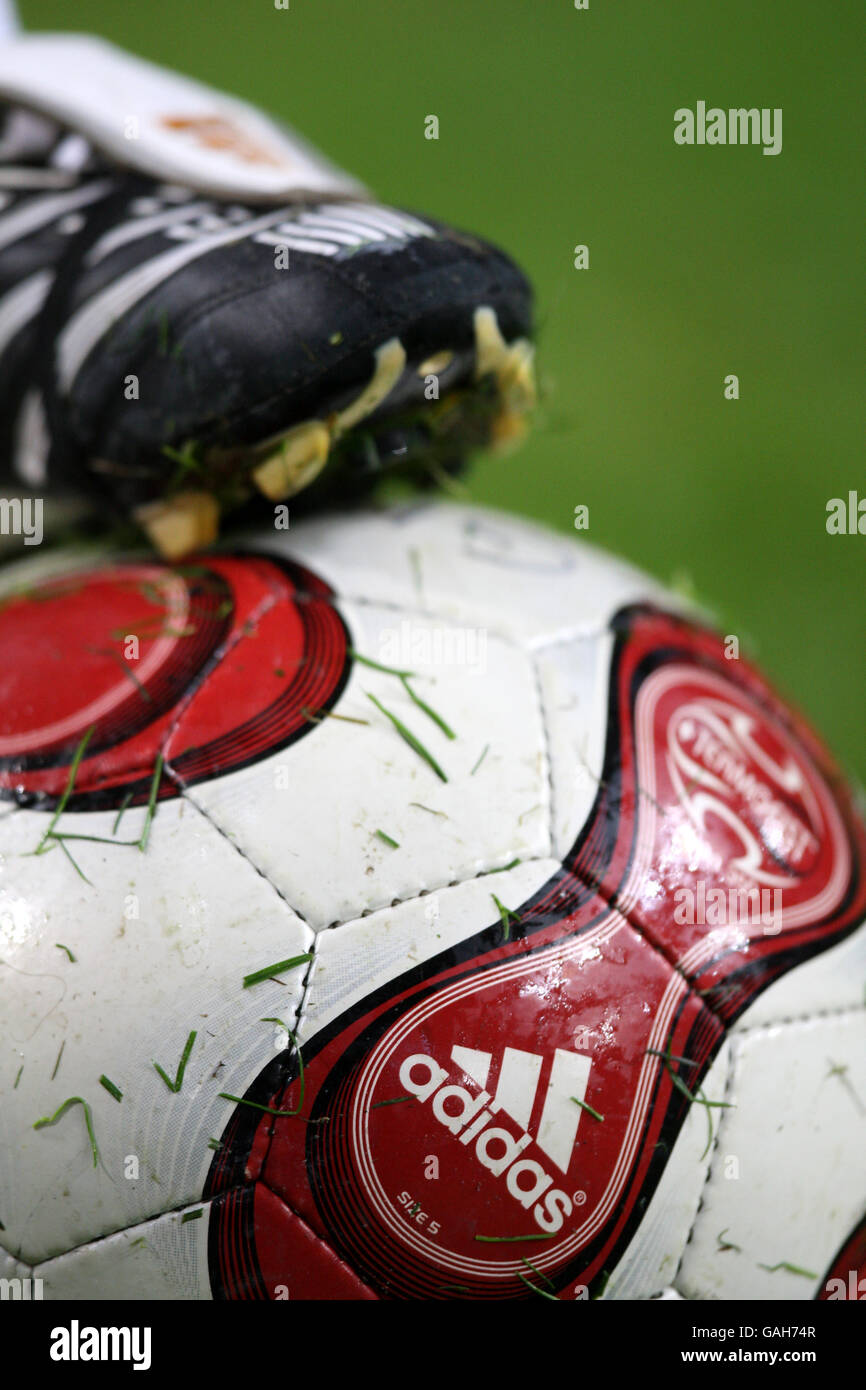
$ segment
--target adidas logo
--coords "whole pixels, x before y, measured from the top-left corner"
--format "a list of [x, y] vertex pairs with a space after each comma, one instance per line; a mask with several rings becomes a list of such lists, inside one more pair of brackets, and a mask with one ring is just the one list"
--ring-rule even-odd
[[[554, 1179], [536, 1159], [521, 1156], [532, 1142], [564, 1173], [568, 1171], [582, 1111], [576, 1102], [584, 1099], [591, 1066], [589, 1056], [557, 1048], [540, 1098], [543, 1056], [509, 1047], [504, 1050], [493, 1097], [487, 1089], [493, 1054], [456, 1045], [451, 1048], [451, 1061], [481, 1089], [475, 1096], [464, 1086], [449, 1083], [449, 1072], [428, 1054], [413, 1054], [403, 1061], [399, 1074], [401, 1085], [421, 1102], [431, 1102], [431, 1114], [465, 1146], [473, 1144], [476, 1159], [496, 1177], [505, 1177], [506, 1188], [545, 1232], [556, 1233], [573, 1210], [570, 1196], [553, 1185]], [[497, 1112], [506, 1115], [519, 1126], [519, 1134], [492, 1122]], [[529, 1128], [538, 1101], [542, 1106], [534, 1135]]]

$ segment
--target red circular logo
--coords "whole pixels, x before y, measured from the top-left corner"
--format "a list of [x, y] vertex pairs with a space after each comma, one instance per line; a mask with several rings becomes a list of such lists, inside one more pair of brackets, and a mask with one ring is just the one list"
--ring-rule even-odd
[[182, 788], [257, 761], [300, 737], [313, 726], [317, 712], [330, 708], [344, 686], [348, 668], [348, 635], [325, 583], [299, 565], [256, 556], [230, 556], [180, 568], [151, 563], [118, 564], [50, 579], [9, 596], [0, 606], [0, 792], [25, 804], [50, 805], [71, 788], [68, 809], [94, 809], [147, 798], [159, 753], [165, 759], [159, 797], [177, 796]]

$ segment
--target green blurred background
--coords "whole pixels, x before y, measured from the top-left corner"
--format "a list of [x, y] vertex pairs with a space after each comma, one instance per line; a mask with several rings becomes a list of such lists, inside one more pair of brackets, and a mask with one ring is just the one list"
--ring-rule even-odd
[[[489, 235], [515, 255], [537, 286], [542, 403], [531, 440], [510, 458], [479, 460], [469, 482], [472, 496], [571, 530], [576, 503], [590, 506], [590, 537], [668, 580], [689, 581], [728, 632], [737, 632], [783, 690], [813, 717], [844, 764], [866, 782], [866, 536], [828, 536], [825, 527], [827, 499], [866, 489], [858, 392], [862, 376], [863, 210], [862, 199], [864, 7], [861, 0], [726, 0], [590, 0], [586, 12], [563, 0], [297, 0], [281, 11], [270, 0], [21, 0], [26, 27], [95, 31], [138, 53], [238, 93], [284, 117], [386, 199]], [[784, 108], [783, 151], [767, 158], [758, 147], [677, 147], [673, 141], [674, 109], [710, 105]], [[740, 400], [725, 401], [722, 382], [729, 372], [740, 376]], [[590, 270], [573, 269], [573, 247], [589, 245]], [[423, 139], [427, 114], [440, 117], [439, 142]]]

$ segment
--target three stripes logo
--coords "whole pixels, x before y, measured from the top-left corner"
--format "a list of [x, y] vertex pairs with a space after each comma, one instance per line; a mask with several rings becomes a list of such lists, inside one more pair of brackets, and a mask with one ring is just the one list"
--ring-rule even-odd
[[432, 236], [434, 229], [409, 214], [367, 203], [321, 203], [312, 208], [282, 209], [270, 225], [260, 228], [253, 226], [253, 214], [247, 209], [237, 207], [217, 210], [211, 206], [201, 213], [195, 208], [190, 218], [181, 220], [166, 229], [166, 236], [173, 240], [197, 243], [236, 229], [236, 236], [248, 234], [255, 243], [275, 247], [281, 246], [310, 255], [330, 257], [352, 254], [367, 246], [406, 242], [413, 239]]
[[[570, 1164], [591, 1067], [590, 1058], [583, 1054], [556, 1048], [545, 1085], [540, 1084], [545, 1059], [541, 1055], [509, 1047], [504, 1049], [491, 1109], [505, 1113], [519, 1125], [524, 1132], [531, 1132], [533, 1112], [541, 1108], [534, 1131], [538, 1147], [565, 1173]], [[451, 1060], [485, 1092], [490, 1078], [492, 1054], [455, 1045], [451, 1051]]]
[[[550, 1234], [559, 1230], [573, 1209], [570, 1194], [552, 1185], [554, 1180], [541, 1164], [525, 1152], [534, 1144], [565, 1175], [570, 1166], [591, 1068], [589, 1056], [557, 1048], [547, 1067], [543, 1056], [507, 1046], [503, 1052], [493, 1095], [489, 1089], [493, 1054], [454, 1044], [450, 1059], [479, 1090], [477, 1094], [454, 1082], [448, 1072], [430, 1055], [417, 1053], [405, 1058], [400, 1069], [400, 1083], [421, 1102], [430, 1102], [432, 1116], [465, 1146], [473, 1146], [476, 1160], [496, 1177], [502, 1177], [511, 1196], [532, 1213], [539, 1228]], [[506, 1116], [518, 1126], [518, 1134], [500, 1124], [500, 1116]]]

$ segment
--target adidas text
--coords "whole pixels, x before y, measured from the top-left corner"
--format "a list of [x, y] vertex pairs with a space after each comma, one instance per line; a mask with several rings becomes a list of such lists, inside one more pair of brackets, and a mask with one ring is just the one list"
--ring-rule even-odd
[[[532, 1142], [532, 1136], [523, 1130], [517, 1138], [507, 1129], [490, 1123], [499, 1106], [485, 1089], [475, 1097], [463, 1086], [442, 1084], [449, 1080], [449, 1073], [427, 1054], [414, 1054], [404, 1060], [399, 1075], [401, 1084], [421, 1102], [432, 1100], [431, 1110], [436, 1120], [466, 1145], [474, 1143], [474, 1151], [479, 1163], [496, 1177], [505, 1177], [508, 1193], [527, 1210], [531, 1210], [537, 1225], [549, 1235], [558, 1232], [572, 1211], [572, 1199], [561, 1189], [552, 1187], [553, 1179], [536, 1160], [520, 1156]], [[494, 1147], [503, 1151], [496, 1156], [490, 1151]], [[424, 1077], [420, 1080], [418, 1075], [423, 1069]], [[523, 1186], [532, 1179], [532, 1187]]]

